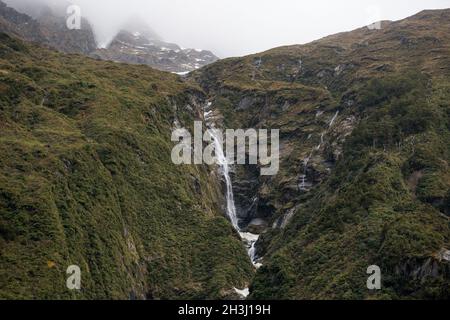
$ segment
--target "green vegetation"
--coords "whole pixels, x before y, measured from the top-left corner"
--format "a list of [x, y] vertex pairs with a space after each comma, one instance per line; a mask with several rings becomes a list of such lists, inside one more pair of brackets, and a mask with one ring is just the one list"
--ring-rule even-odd
[[[277, 48], [257, 55], [223, 60], [194, 72], [186, 83], [176, 76], [142, 67], [95, 61], [76, 55], [63, 55], [39, 48], [0, 34], [0, 298], [201, 299], [234, 297], [232, 288], [250, 286], [252, 299], [450, 299], [450, 263], [443, 253], [450, 251], [450, 34], [450, 10], [436, 10], [383, 26], [382, 30], [361, 29], [328, 37], [307, 45]], [[170, 135], [175, 119], [188, 128], [200, 111], [196, 102], [206, 101], [206, 94], [224, 128], [257, 128], [280, 129], [280, 172], [274, 177], [260, 177], [256, 166], [237, 167], [234, 177], [237, 202], [257, 198], [256, 215], [270, 226], [260, 238], [257, 249], [264, 266], [255, 274], [239, 238], [223, 215], [220, 183], [211, 167], [175, 167], [170, 160]], [[74, 293], [65, 289], [66, 267], [73, 264], [81, 266], [83, 290]], [[378, 265], [382, 272], [382, 290], [367, 290], [368, 266]]]
[[[347, 299], [398, 299], [405, 298], [448, 299], [450, 295], [449, 265], [445, 263], [439, 264], [438, 254], [450, 245], [450, 223], [446, 215], [446, 199], [450, 186], [449, 165], [450, 157], [450, 139], [448, 110], [450, 98], [449, 90], [441, 90], [450, 87], [450, 81], [438, 81], [434, 83], [417, 74], [406, 72], [401, 75], [395, 75], [369, 81], [367, 85], [359, 94], [362, 120], [344, 145], [344, 157], [338, 162], [329, 179], [304, 201], [289, 226], [280, 233], [273, 232], [267, 236], [272, 239], [268, 250], [267, 265], [260, 270], [253, 284], [253, 298], [317, 299], [324, 298]], [[367, 267], [374, 264], [380, 266], [383, 271], [383, 290], [371, 293], [365, 286]]]
[[[192, 77], [214, 100], [214, 106], [221, 111], [226, 127], [256, 127], [281, 129], [281, 166], [278, 176], [250, 180], [252, 187], [246, 187], [252, 174], [245, 166], [237, 170], [235, 184], [246, 193], [239, 198], [258, 199], [257, 217], [268, 220], [269, 229], [261, 237], [257, 247], [258, 254], [263, 257], [263, 267], [259, 269], [251, 285], [251, 299], [448, 299], [450, 295], [450, 264], [441, 254], [450, 249], [450, 143], [450, 94], [449, 9], [423, 12], [406, 20], [384, 25], [382, 30], [372, 31], [365, 28], [328, 37], [309, 44], [277, 48], [252, 56], [224, 60], [199, 70]], [[382, 271], [382, 291], [367, 290], [367, 267], [378, 264]], [[305, 189], [298, 187], [306, 173]], [[330, 127], [331, 118], [338, 116]]]
[[[0, 299], [119, 299], [140, 298], [159, 299], [188, 298], [202, 299], [226, 297], [233, 286], [244, 287], [249, 283], [253, 270], [240, 240], [222, 214], [220, 185], [210, 173], [214, 168], [200, 167], [176, 167], [170, 160], [172, 145], [170, 137], [175, 116], [188, 127], [194, 120], [195, 112], [187, 106], [203, 95], [196, 87], [183, 84], [177, 76], [153, 70], [143, 66], [131, 66], [92, 60], [76, 55], [64, 55], [26, 44], [0, 33]], [[66, 287], [66, 270], [69, 265], [80, 265], [82, 272], [82, 291], [69, 291]]]

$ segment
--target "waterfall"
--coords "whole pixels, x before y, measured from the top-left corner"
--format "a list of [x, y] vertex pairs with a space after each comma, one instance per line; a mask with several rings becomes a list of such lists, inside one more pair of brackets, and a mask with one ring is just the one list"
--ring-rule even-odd
[[248, 254], [253, 264], [257, 267], [261, 265], [256, 263], [256, 250], [255, 245], [259, 238], [259, 235], [254, 234], [247, 232], [243, 232], [239, 226], [236, 210], [234, 198], [233, 188], [230, 173], [230, 166], [227, 158], [225, 155], [223, 148], [222, 139], [218, 135], [216, 130], [212, 129], [210, 132], [214, 142], [215, 150], [217, 161], [220, 167], [225, 180], [226, 186], [226, 212], [229, 219], [235, 229], [239, 234], [242, 240], [245, 244], [248, 250]]
[[[301, 181], [298, 186], [300, 191], [308, 191], [307, 184], [307, 172], [309, 163], [311, 160], [313, 156], [315, 151], [320, 151], [324, 143], [324, 138], [334, 124], [336, 120], [339, 115], [339, 109], [332, 118], [328, 124], [328, 129], [327, 127], [326, 131], [322, 132], [320, 136], [320, 141], [318, 145], [314, 147], [313, 148], [309, 156], [303, 160], [304, 171], [302, 175], [300, 177]], [[323, 112], [322, 111], [318, 111], [316, 115], [316, 118], [323, 114]], [[309, 134], [308, 139], [310, 139], [311, 135], [310, 136]]]
[[[225, 155], [223, 145], [223, 140], [215, 129], [213, 110], [209, 110], [212, 104], [210, 101], [204, 111], [204, 117], [208, 128], [214, 143], [215, 150], [215, 154], [226, 184], [226, 212], [234, 228], [239, 234], [247, 249], [248, 254], [254, 266], [258, 268], [262, 266], [262, 264], [257, 262], [256, 249], [256, 244], [260, 236], [258, 235], [247, 232], [242, 232], [239, 226], [234, 199], [233, 187], [230, 172], [230, 164], [227, 157]], [[235, 292], [244, 299], [246, 299], [250, 293], [249, 288], [245, 288], [242, 290], [234, 288]]]
[[230, 168], [228, 160], [225, 155], [223, 149], [222, 139], [219, 138], [216, 130], [210, 130], [211, 135], [214, 141], [216, 155], [218, 163], [221, 168], [222, 173], [225, 179], [226, 185], [226, 198], [227, 204], [226, 208], [227, 214], [234, 228], [238, 231], [240, 231], [236, 211], [234, 199], [233, 188], [230, 175]]
[[224, 177], [226, 185], [226, 212], [229, 219], [235, 229], [240, 232], [234, 199], [234, 196], [232, 182], [230, 174], [230, 165], [228, 160], [224, 153], [223, 144], [223, 138], [219, 134], [218, 130], [215, 129], [215, 125], [213, 120], [214, 114], [213, 110], [210, 110], [212, 103], [208, 102], [205, 108], [204, 113], [204, 117], [211, 136], [213, 140], [215, 149], [215, 153], [217, 160], [219, 166]]
[[329, 128], [331, 128], [333, 125], [339, 114], [339, 109], [331, 120], [329, 124]]
[[248, 254], [252, 262], [257, 268], [261, 266], [261, 264], [257, 263], [256, 251], [255, 247], [260, 235], [253, 234], [248, 232], [243, 232], [239, 226], [239, 224], [235, 205], [232, 181], [230, 174], [230, 164], [225, 154], [223, 147], [223, 140], [215, 129], [213, 110], [209, 110], [212, 103], [208, 103], [204, 111], [204, 115], [208, 129], [214, 142], [215, 152], [219, 166], [224, 177], [226, 185], [226, 212], [228, 217], [234, 228], [239, 234], [242, 240], [245, 244], [248, 250]]

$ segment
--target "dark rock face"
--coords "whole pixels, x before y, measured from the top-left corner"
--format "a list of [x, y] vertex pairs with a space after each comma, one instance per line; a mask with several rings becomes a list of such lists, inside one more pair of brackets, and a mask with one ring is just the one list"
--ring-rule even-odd
[[0, 1], [0, 30], [22, 37], [29, 41], [40, 43], [48, 43], [46, 38], [40, 29], [38, 22], [27, 15], [20, 13], [13, 9], [9, 7], [4, 3]]
[[233, 187], [235, 198], [235, 202], [237, 215], [240, 220], [242, 224], [246, 225], [254, 218], [258, 217], [258, 205], [259, 201], [258, 196], [259, 174], [259, 170], [256, 166], [252, 166], [254, 170], [242, 170], [242, 167], [236, 167], [236, 174], [233, 175]]
[[[275, 128], [280, 129], [280, 152], [282, 167], [278, 175], [271, 177], [260, 177], [260, 165], [235, 166], [235, 172], [232, 176], [237, 214], [241, 223], [241, 227], [256, 229], [261, 233], [270, 225], [277, 225], [276, 221], [282, 218], [297, 202], [298, 197], [307, 193], [328, 178], [337, 161], [342, 155], [342, 145], [358, 123], [358, 119], [351, 115], [343, 116], [338, 113], [339, 109], [352, 108], [345, 105], [334, 105], [328, 96], [318, 91], [305, 91], [304, 87], [289, 84], [266, 92], [255, 90], [246, 91], [236, 87], [228, 87], [217, 89], [206, 88], [215, 99], [213, 107], [224, 113], [225, 125], [230, 128]], [[227, 113], [223, 108], [224, 101], [228, 102], [233, 108], [233, 112]], [[264, 221], [259, 227], [253, 228], [250, 223], [256, 219]], [[311, 108], [310, 99], [317, 99], [322, 102]], [[264, 67], [264, 60], [258, 64], [258, 68]], [[213, 78], [206, 70], [205, 76]]]
[[[399, 290], [404, 292], [405, 295], [409, 295], [411, 298], [418, 297], [425, 297], [431, 299], [450, 299], [450, 288], [447, 286], [443, 286], [438, 290], [428, 290], [427, 288], [436, 282], [442, 281], [442, 279], [448, 279], [450, 276], [450, 265], [449, 261], [450, 257], [450, 252], [444, 249], [437, 257], [422, 259], [418, 258], [409, 260], [396, 266], [394, 271], [394, 280], [404, 284]], [[393, 279], [388, 279], [388, 281], [392, 281]]]
[[266, 221], [262, 219], [258, 218], [256, 219], [251, 220], [247, 227], [247, 231], [254, 234], [261, 234], [268, 228], [267, 221]]
[[80, 53], [86, 55], [96, 49], [96, 43], [93, 31], [87, 20], [83, 19], [81, 27], [81, 30], [69, 30], [66, 26], [66, 21], [65, 17], [54, 14], [51, 9], [45, 7], [38, 11], [35, 9], [35, 18], [19, 12], [0, 1], [0, 30], [6, 32], [11, 33], [25, 40], [41, 44], [44, 44], [66, 53]]

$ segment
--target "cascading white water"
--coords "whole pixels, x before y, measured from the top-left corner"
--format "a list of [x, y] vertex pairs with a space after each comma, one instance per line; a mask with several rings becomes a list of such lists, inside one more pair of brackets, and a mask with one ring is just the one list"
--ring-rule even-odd
[[[242, 232], [239, 226], [236, 210], [232, 182], [230, 172], [230, 165], [223, 148], [223, 139], [220, 139], [218, 135], [218, 131], [215, 130], [215, 126], [213, 121], [213, 111], [209, 109], [212, 103], [208, 103], [205, 109], [204, 117], [207, 122], [210, 134], [214, 142], [215, 154], [226, 183], [226, 199], [227, 205], [226, 212], [233, 226], [238, 233], [248, 249], [248, 254], [252, 262], [257, 269], [262, 265], [256, 262], [256, 250], [255, 245], [259, 238], [259, 235], [246, 232]], [[235, 292], [243, 298], [247, 298], [250, 292], [248, 287], [242, 290], [234, 288]]]
[[212, 103], [208, 103], [205, 110], [204, 116], [211, 136], [214, 142], [215, 152], [219, 166], [224, 177], [226, 185], [226, 199], [227, 205], [226, 209], [227, 215], [236, 231], [238, 232], [242, 240], [245, 244], [248, 250], [248, 254], [252, 262], [256, 267], [260, 267], [262, 265], [256, 262], [256, 250], [255, 246], [260, 236], [258, 235], [247, 232], [243, 232], [239, 226], [239, 225], [234, 198], [233, 187], [230, 172], [230, 164], [227, 157], [225, 155], [223, 147], [223, 139], [220, 138], [213, 122], [213, 111], [209, 109]]
[[220, 140], [214, 132], [214, 130], [212, 130], [211, 134], [215, 144], [216, 156], [226, 183], [226, 187], [227, 215], [236, 231], [238, 231], [241, 238], [246, 245], [248, 250], [248, 254], [252, 262], [256, 267], [262, 266], [256, 262], [256, 250], [255, 245], [259, 238], [259, 235], [254, 234], [247, 232], [243, 232], [239, 226], [236, 210], [234, 199], [234, 196], [232, 182], [230, 175], [230, 168], [228, 160], [225, 156], [223, 149], [223, 146], [220, 142]]
[[221, 167], [222, 173], [225, 179], [226, 185], [227, 216], [228, 216], [234, 228], [238, 231], [240, 231], [235, 206], [233, 189], [230, 174], [230, 168], [228, 160], [225, 156], [223, 149], [223, 146], [215, 130], [210, 130], [210, 133], [214, 141], [216, 155], [218, 163]]

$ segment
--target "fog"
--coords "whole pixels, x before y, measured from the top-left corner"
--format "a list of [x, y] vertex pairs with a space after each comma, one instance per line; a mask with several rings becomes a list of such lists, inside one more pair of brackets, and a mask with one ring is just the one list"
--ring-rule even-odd
[[[107, 44], [127, 21], [139, 18], [143, 20], [165, 40], [176, 43], [184, 47], [210, 49], [220, 57], [237, 56], [258, 52], [282, 45], [306, 43], [330, 34], [354, 29], [381, 20], [398, 20], [414, 14], [424, 9], [450, 8], [450, 0], [316, 0], [312, 1], [296, 0], [73, 0], [69, 2], [80, 6], [83, 17], [87, 18], [93, 26], [99, 44]], [[44, 2], [68, 7], [68, 0], [26, 0], [31, 3]], [[24, 0], [6, 0], [5, 2], [13, 6], [23, 6]]]

